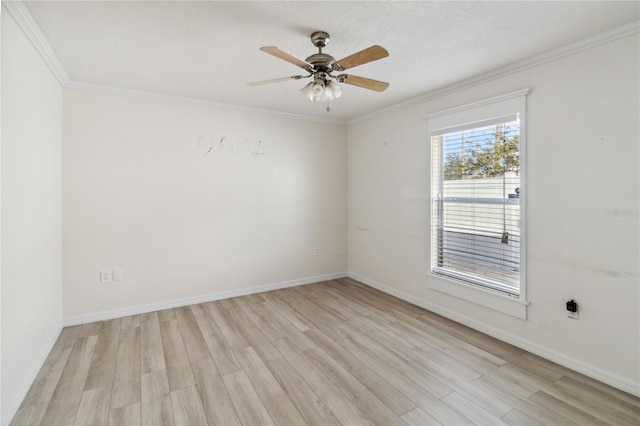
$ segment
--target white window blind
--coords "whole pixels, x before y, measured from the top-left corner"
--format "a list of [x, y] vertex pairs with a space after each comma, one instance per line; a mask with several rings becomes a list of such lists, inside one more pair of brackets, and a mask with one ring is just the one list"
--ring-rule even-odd
[[520, 219], [520, 124], [518, 112], [489, 119], [453, 125], [431, 131], [432, 244], [431, 257], [432, 272], [469, 283], [516, 296], [520, 294], [520, 250], [521, 246]]

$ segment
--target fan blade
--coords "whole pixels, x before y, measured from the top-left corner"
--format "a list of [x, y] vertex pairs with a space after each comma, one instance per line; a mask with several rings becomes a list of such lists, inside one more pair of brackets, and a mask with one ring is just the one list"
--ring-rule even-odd
[[266, 80], [247, 83], [248, 86], [252, 86], [253, 87], [267, 84], [279, 82], [294, 79], [292, 80], [296, 80], [309, 77], [310, 76], [306, 76], [298, 75], [296, 76], [292, 76]]
[[332, 66], [332, 68], [337, 71], [341, 71], [361, 65], [367, 63], [387, 57], [389, 54], [387, 50], [380, 46], [375, 45], [337, 61]]
[[389, 83], [371, 79], [367, 78], [350, 75], [343, 74], [337, 77], [338, 82], [344, 83], [379, 92], [381, 92], [385, 90], [389, 87]]
[[266, 53], [267, 53], [284, 60], [304, 69], [309, 69], [313, 66], [307, 62], [296, 57], [274, 46], [266, 46], [259, 49]]

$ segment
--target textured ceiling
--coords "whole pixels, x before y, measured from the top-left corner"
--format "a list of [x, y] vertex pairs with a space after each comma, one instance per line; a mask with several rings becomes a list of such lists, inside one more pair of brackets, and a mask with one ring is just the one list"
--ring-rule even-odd
[[[129, 1], [27, 1], [26, 5], [73, 82], [91, 83], [291, 113], [347, 120], [390, 106], [474, 76], [640, 19], [640, 2], [592, 1], [551, 2], [541, 1], [406, 2], [392, 1], [359, 2], [235, 1], [230, 2], [208, 1], [137, 2]], [[299, 74], [300, 68], [259, 51], [260, 46], [274, 45], [302, 59], [317, 51], [308, 38], [316, 29], [331, 33], [331, 41], [325, 52], [339, 59], [374, 44], [383, 45], [391, 54], [387, 58], [351, 69], [348, 73], [390, 82], [389, 90], [379, 93], [343, 84], [343, 97], [331, 103], [331, 113], [324, 112], [326, 105], [309, 103], [299, 91], [306, 81], [287, 81], [265, 86], [249, 87], [248, 82]]]

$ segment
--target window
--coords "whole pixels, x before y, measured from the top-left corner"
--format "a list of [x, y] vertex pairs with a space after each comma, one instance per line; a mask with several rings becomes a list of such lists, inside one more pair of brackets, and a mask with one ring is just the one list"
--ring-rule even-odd
[[[431, 242], [430, 252], [431, 272], [434, 277], [449, 281], [431, 287], [495, 308], [495, 303], [482, 301], [488, 299], [487, 292], [503, 299], [497, 305], [502, 306], [507, 299], [520, 303], [521, 308], [515, 307], [515, 316], [525, 317], [523, 246], [524, 240], [523, 178], [524, 158], [524, 109], [525, 91], [430, 115], [429, 120], [431, 148]], [[485, 292], [481, 297], [474, 295], [474, 290]], [[467, 292], [462, 286], [473, 289]], [[507, 313], [513, 313], [510, 307]]]
[[460, 128], [433, 133], [431, 137], [432, 149], [432, 271], [441, 274], [515, 295], [519, 294], [520, 249], [519, 162], [519, 119], [517, 115], [495, 119], [496, 124], [476, 123]]

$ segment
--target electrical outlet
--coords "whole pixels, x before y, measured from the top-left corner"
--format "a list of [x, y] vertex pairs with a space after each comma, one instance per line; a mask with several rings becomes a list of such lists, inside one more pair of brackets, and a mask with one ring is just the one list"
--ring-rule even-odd
[[568, 312], [568, 317], [574, 319], [578, 319], [578, 303], [572, 299], [566, 303], [566, 307]]
[[314, 253], [315, 256], [320, 256], [320, 248], [318, 247], [316, 247]]
[[113, 281], [113, 271], [109, 269], [102, 269], [100, 272], [100, 279], [101, 283], [105, 283]]

